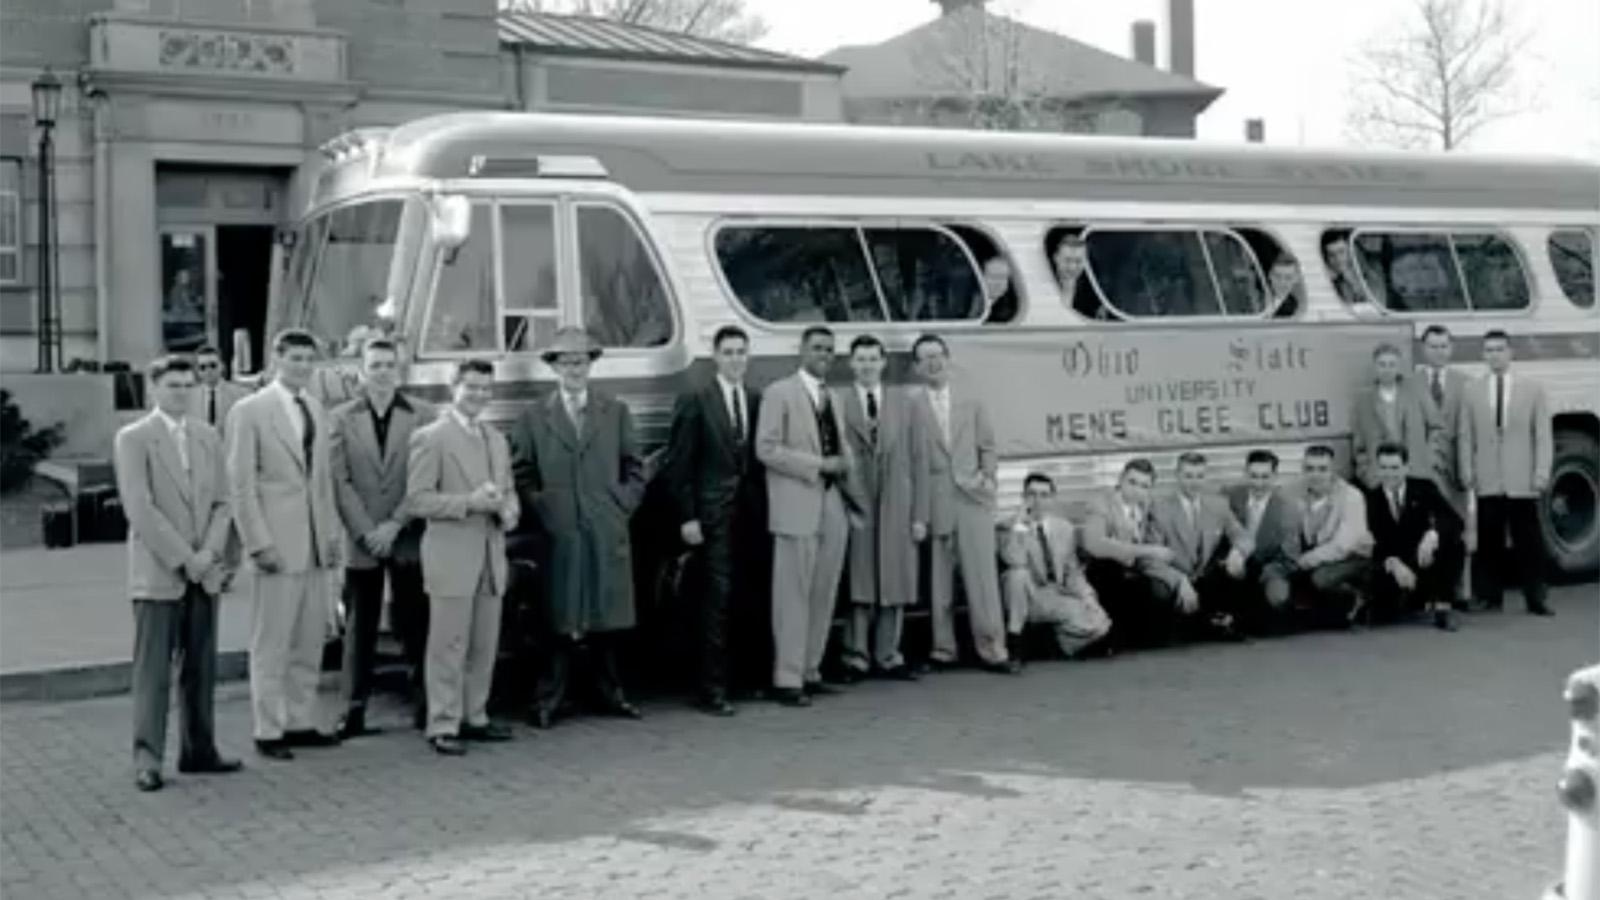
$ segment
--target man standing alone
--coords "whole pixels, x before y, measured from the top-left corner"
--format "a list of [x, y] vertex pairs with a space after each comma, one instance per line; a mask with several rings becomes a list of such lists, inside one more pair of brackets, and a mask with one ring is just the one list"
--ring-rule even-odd
[[216, 430], [187, 416], [196, 379], [190, 363], [172, 356], [154, 361], [148, 375], [156, 401], [155, 410], [119, 431], [115, 441], [117, 487], [129, 522], [129, 586], [136, 623], [132, 670], [136, 786], [149, 792], [162, 788], [161, 765], [165, 749], [171, 666], [174, 653], [181, 657], [180, 692], [183, 729], [178, 770], [185, 773], [224, 773], [239, 770], [241, 763], [219, 755], [213, 734], [213, 696], [216, 649], [216, 596], [225, 575], [223, 549], [231, 529], [223, 455]]
[[317, 354], [315, 339], [305, 331], [290, 328], [274, 338], [275, 380], [267, 387], [235, 404], [228, 421], [228, 467], [234, 516], [242, 545], [256, 566], [249, 662], [256, 745], [263, 757], [284, 760], [292, 758], [291, 746], [323, 746], [338, 743], [338, 737], [314, 729], [316, 694], [324, 638], [328, 625], [333, 571], [342, 565], [343, 537], [333, 495], [329, 446], [329, 425], [321, 404], [306, 391]]

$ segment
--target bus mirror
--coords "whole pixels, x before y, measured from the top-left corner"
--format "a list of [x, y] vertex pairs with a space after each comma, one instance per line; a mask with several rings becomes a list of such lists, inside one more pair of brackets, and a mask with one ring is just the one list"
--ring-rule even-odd
[[447, 251], [453, 251], [464, 244], [470, 233], [472, 206], [465, 196], [457, 195], [438, 195], [433, 198], [432, 208], [433, 228], [436, 242]]

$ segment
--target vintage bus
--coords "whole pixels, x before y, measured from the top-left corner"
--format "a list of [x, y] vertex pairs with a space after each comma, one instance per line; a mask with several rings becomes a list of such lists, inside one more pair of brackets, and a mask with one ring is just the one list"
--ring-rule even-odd
[[1237, 478], [1249, 448], [1275, 449], [1292, 477], [1304, 445], [1327, 441], [1347, 451], [1352, 407], [1377, 342], [1396, 341], [1409, 353], [1427, 323], [1444, 323], [1456, 337], [1456, 365], [1479, 374], [1481, 335], [1496, 327], [1512, 333], [1518, 368], [1549, 388], [1556, 466], [1542, 507], [1550, 561], [1564, 573], [1592, 572], [1600, 561], [1596, 521], [1600, 342], [1594, 271], [1600, 215], [1600, 166], [1564, 160], [1313, 151], [1013, 133], [509, 113], [458, 113], [347, 134], [329, 142], [273, 297], [272, 327], [301, 324], [336, 345], [372, 326], [404, 340], [411, 389], [442, 398], [457, 359], [492, 359], [500, 382], [491, 415], [503, 422], [555, 380], [536, 353], [559, 325], [582, 324], [607, 347], [594, 378], [630, 404], [648, 450], [662, 446], [674, 395], [709, 370], [710, 340], [719, 327], [735, 323], [751, 333], [756, 385], [791, 371], [800, 333], [811, 322], [831, 325], [843, 348], [858, 333], [878, 334], [897, 355], [890, 378], [908, 378], [904, 354], [918, 334], [935, 331], [949, 341], [959, 389], [978, 392], [993, 414], [1001, 457], [1002, 508], [1014, 506], [1025, 471], [1051, 472], [1069, 500], [1110, 484], [1128, 457], [1151, 456], [1166, 477], [1179, 451], [1204, 449], [1218, 479]]

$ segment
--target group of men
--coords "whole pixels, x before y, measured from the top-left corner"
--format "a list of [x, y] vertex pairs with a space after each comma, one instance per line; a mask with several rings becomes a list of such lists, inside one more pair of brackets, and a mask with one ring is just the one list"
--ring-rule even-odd
[[[1274, 454], [1251, 451], [1244, 485], [1216, 495], [1203, 454], [1179, 456], [1175, 492], [1155, 497], [1153, 464], [1134, 458], [1078, 528], [1058, 512], [1053, 481], [1041, 472], [1026, 476], [1023, 507], [998, 528], [995, 430], [982, 400], [951, 384], [950, 347], [934, 333], [918, 337], [910, 353], [918, 385], [885, 384], [886, 346], [868, 334], [849, 344], [850, 386], [828, 386], [836, 336], [821, 325], [802, 333], [799, 370], [759, 391], [747, 382], [750, 336], [728, 325], [713, 337], [714, 377], [677, 398], [662, 475], [688, 565], [679, 593], [696, 608], [699, 707], [730, 716], [736, 668], [760, 667], [776, 702], [799, 708], [866, 676], [918, 680], [901, 647], [905, 611], [927, 590], [934, 670], [956, 666], [955, 585], [959, 573], [973, 648], [983, 669], [1007, 675], [1021, 671], [1026, 625], [1045, 624], [1067, 658], [1192, 636], [1230, 638], [1283, 629], [1297, 606], [1344, 623], [1421, 608], [1452, 630], [1470, 511], [1476, 516], [1480, 569], [1472, 581], [1484, 606], [1499, 607], [1501, 572], [1516, 558], [1530, 612], [1549, 615], [1538, 571], [1537, 499], [1550, 470], [1549, 422], [1541, 387], [1509, 372], [1510, 338], [1492, 331], [1483, 340], [1489, 375], [1477, 382], [1449, 369], [1450, 334], [1434, 326], [1423, 336], [1426, 365], [1402, 374], [1398, 348], [1378, 348], [1373, 387], [1357, 401], [1354, 448], [1359, 487], [1336, 476], [1331, 447], [1307, 448], [1299, 487], [1279, 489]], [[480, 359], [459, 362], [444, 409], [399, 392], [400, 348], [381, 335], [364, 342], [358, 395], [327, 411], [312, 392], [316, 339], [295, 329], [274, 338], [272, 382], [248, 396], [227, 387], [215, 352], [159, 359], [149, 369], [155, 409], [116, 436], [117, 479], [130, 525], [130, 586], [137, 623], [134, 668], [136, 785], [160, 789], [171, 659], [181, 655], [181, 773], [234, 772], [241, 764], [218, 753], [211, 727], [217, 599], [245, 554], [254, 565], [249, 667], [256, 748], [268, 760], [375, 732], [366, 717], [384, 595], [413, 673], [417, 724], [436, 753], [460, 756], [470, 742], [510, 740], [512, 731], [487, 716], [505, 594], [511, 582], [505, 536], [520, 525], [532, 536], [545, 632], [529, 723], [547, 729], [573, 708], [572, 672], [585, 669], [603, 712], [638, 719], [619, 677], [616, 637], [636, 624], [629, 522], [645, 496], [645, 467], [627, 405], [588, 384], [601, 350], [581, 328], [562, 328], [541, 356], [558, 374], [558, 389], [527, 406], [506, 436], [482, 420], [493, 390], [493, 365]], [[320, 731], [316, 703], [321, 657], [341, 584], [348, 611], [341, 716], [334, 732]], [[848, 605], [837, 674], [822, 669], [842, 584]], [[748, 639], [752, 620], [772, 639]]]

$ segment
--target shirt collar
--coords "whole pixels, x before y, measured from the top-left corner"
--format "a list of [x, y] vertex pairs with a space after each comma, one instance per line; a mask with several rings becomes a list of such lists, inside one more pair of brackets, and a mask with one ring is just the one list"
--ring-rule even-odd
[[172, 416], [157, 406], [154, 410], [169, 432], [176, 432], [181, 430], [186, 424], [186, 417], [182, 418]]
[[469, 419], [455, 406], [451, 405], [448, 409], [449, 414], [452, 415], [457, 422], [470, 433], [477, 434], [479, 429], [479, 422]]
[[801, 369], [799, 373], [802, 382], [814, 397], [820, 394], [824, 386], [824, 382], [820, 379], [810, 374], [807, 370]]
[[721, 391], [724, 396], [728, 395], [731, 392], [743, 389], [743, 384], [738, 382], [729, 381], [719, 373], [715, 377]]
[[[392, 412], [396, 407], [409, 412], [413, 412], [413, 408], [409, 401], [402, 392], [396, 391], [392, 396], [388, 412]], [[371, 394], [366, 393], [366, 404], [373, 413], [381, 416], [387, 413], [380, 412], [373, 401]]]
[[272, 387], [278, 391], [283, 396], [293, 400], [305, 396], [304, 388], [297, 392], [292, 390], [279, 379], [275, 378], [272, 383]]

